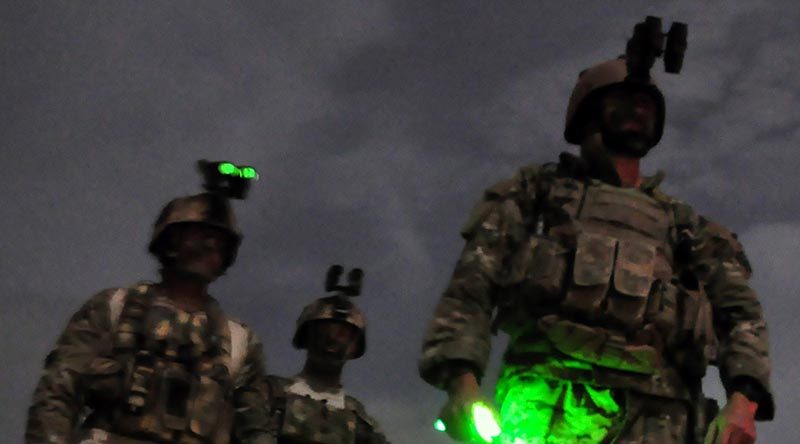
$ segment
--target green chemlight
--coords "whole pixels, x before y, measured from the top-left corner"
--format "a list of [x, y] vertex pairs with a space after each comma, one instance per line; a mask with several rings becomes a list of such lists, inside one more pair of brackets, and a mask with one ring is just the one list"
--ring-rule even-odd
[[226, 175], [236, 175], [238, 168], [233, 164], [229, 162], [223, 162], [218, 165], [218, 170], [221, 174]]
[[437, 419], [435, 423], [434, 424], [434, 429], [441, 432], [445, 432], [446, 431], [446, 427], [444, 423], [441, 419]]
[[493, 438], [497, 436], [502, 432], [494, 416], [493, 412], [489, 407], [482, 403], [475, 403], [472, 407], [472, 414], [475, 427], [479, 435], [484, 441], [488, 443], [492, 442]]

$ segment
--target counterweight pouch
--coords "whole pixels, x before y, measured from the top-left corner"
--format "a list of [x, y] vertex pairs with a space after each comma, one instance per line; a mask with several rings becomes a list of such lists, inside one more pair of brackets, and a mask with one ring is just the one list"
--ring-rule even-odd
[[153, 389], [154, 376], [156, 363], [154, 358], [147, 350], [140, 350], [135, 356], [128, 384], [128, 391], [125, 406], [127, 413], [138, 414], [142, 412], [147, 404]]
[[584, 317], [594, 320], [601, 312], [601, 306], [608, 292], [610, 279], [612, 274], [617, 244], [617, 240], [611, 237], [593, 234], [583, 233], [578, 238], [572, 272], [572, 282], [561, 305], [562, 309], [568, 312], [578, 313]]
[[357, 417], [352, 410], [330, 408], [324, 403], [303, 395], [287, 394], [286, 401], [286, 409], [279, 436], [289, 442], [309, 442], [317, 444], [355, 444], [355, 436]]
[[170, 430], [181, 431], [185, 429], [188, 423], [187, 414], [187, 400], [192, 396], [192, 382], [190, 374], [184, 369], [182, 365], [175, 363], [170, 363], [161, 375], [158, 405], [161, 412], [161, 418], [164, 426]]
[[225, 388], [209, 375], [202, 375], [198, 379], [189, 404], [189, 429], [192, 434], [205, 438], [210, 436], [218, 429], [218, 425], [223, 419], [227, 421], [227, 417], [230, 413], [226, 401], [225, 392]]

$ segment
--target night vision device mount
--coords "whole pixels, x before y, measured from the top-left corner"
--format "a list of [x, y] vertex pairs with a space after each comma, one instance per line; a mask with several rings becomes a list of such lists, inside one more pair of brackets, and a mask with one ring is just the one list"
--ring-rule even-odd
[[197, 162], [197, 167], [204, 179], [203, 188], [208, 192], [217, 194], [230, 199], [245, 199], [252, 181], [258, 180], [259, 176], [255, 168], [248, 166], [239, 166], [227, 161], [209, 161], [204, 159]]
[[663, 57], [665, 71], [674, 74], [679, 73], [682, 67], [684, 56], [687, 46], [688, 25], [684, 23], [673, 22], [667, 34], [663, 33], [662, 22], [661, 18], [647, 15], [646, 20], [635, 25], [633, 35], [627, 42], [625, 56], [628, 74], [625, 81], [646, 84], [650, 83], [650, 72], [657, 58]]
[[358, 268], [354, 268], [349, 271], [347, 275], [347, 285], [340, 285], [339, 282], [344, 269], [341, 265], [333, 265], [328, 270], [326, 274], [325, 285], [325, 291], [330, 292], [338, 291], [341, 295], [353, 297], [361, 294], [361, 290], [364, 273], [362, 269]]

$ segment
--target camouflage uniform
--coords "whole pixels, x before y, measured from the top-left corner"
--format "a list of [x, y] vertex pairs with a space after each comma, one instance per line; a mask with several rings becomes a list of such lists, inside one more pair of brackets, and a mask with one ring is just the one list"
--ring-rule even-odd
[[[249, 327], [225, 315], [212, 298], [205, 310], [191, 313], [178, 309], [152, 285], [144, 283], [134, 287], [104, 290], [91, 298], [72, 317], [46, 360], [44, 372], [35, 390], [29, 413], [25, 439], [28, 444], [65, 443], [110, 444], [165, 443], [225, 444], [230, 441], [233, 421], [239, 438], [242, 442], [257, 442], [257, 436], [267, 437], [262, 394], [257, 388], [264, 371], [261, 343]], [[150, 251], [157, 250], [165, 232], [175, 223], [201, 223], [218, 226], [231, 232], [239, 241], [228, 203], [204, 194], [174, 200], [165, 209], [157, 223]], [[235, 258], [235, 247], [226, 258], [226, 267]]]
[[[500, 329], [510, 336], [496, 391], [504, 433], [500, 442], [557, 442], [560, 429], [570, 429], [571, 442], [667, 443], [702, 442], [710, 405], [701, 395], [701, 379], [708, 364], [717, 364], [725, 389], [740, 391], [759, 403], [756, 420], [771, 420], [775, 411], [769, 381], [768, 337], [761, 306], [748, 283], [751, 268], [735, 235], [721, 226], [697, 215], [690, 206], [661, 192], [657, 187], [664, 175], [646, 179], [639, 188], [620, 188], [617, 175], [564, 152], [557, 164], [524, 166], [515, 176], [488, 189], [462, 229], [466, 244], [425, 336], [419, 370], [426, 382], [443, 389], [449, 380], [465, 368], [481, 379], [489, 356], [491, 334]], [[515, 423], [524, 415], [531, 415], [530, 423], [544, 427], [528, 436], [514, 435], [527, 426]], [[596, 85], [585, 85], [584, 96], [612, 82], [604, 79]], [[577, 132], [566, 137], [575, 144]], [[664, 123], [658, 123], [656, 143]], [[663, 100], [658, 92], [661, 113], [663, 118]]]
[[[355, 398], [346, 394], [341, 387], [323, 391], [315, 390], [300, 374], [290, 379], [270, 374], [265, 381], [266, 394], [268, 401], [270, 429], [278, 444], [384, 444], [388, 442], [378, 423], [366, 413], [364, 406]], [[292, 341], [295, 348], [305, 348], [308, 325], [313, 321], [326, 320], [334, 320], [352, 325], [359, 330], [357, 347], [350, 359], [359, 358], [365, 351], [365, 320], [362, 312], [344, 295], [340, 294], [319, 299], [306, 306], [297, 321], [297, 329]]]

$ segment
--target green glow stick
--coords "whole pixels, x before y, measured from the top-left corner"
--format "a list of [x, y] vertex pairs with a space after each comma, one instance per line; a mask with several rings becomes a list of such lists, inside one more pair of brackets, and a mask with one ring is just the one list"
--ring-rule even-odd
[[229, 162], [223, 162], [218, 165], [218, 170], [221, 174], [226, 175], [235, 175], [238, 168], [233, 164]]
[[474, 424], [479, 436], [487, 443], [491, 443], [494, 437], [498, 436], [502, 432], [494, 416], [493, 412], [489, 407], [482, 403], [475, 403], [472, 407], [472, 417]]
[[[493, 412], [488, 406], [483, 403], [478, 402], [473, 404], [471, 409], [472, 415], [472, 422], [477, 433], [484, 442], [491, 443], [494, 437], [498, 436], [502, 432], [494, 416]], [[446, 425], [441, 419], [437, 419], [433, 426], [435, 430], [442, 432], [446, 432]]]

